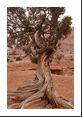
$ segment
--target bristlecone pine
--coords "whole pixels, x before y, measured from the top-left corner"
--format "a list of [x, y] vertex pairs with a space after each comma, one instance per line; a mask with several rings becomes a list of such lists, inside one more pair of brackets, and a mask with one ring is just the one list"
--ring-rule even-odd
[[[26, 49], [25, 51], [31, 58], [37, 56], [38, 59], [37, 64], [35, 79], [31, 81], [31, 80], [26, 82], [24, 85], [25, 86], [18, 87], [16, 91], [8, 91], [8, 108], [18, 108], [22, 109], [27, 108], [27, 109], [32, 108], [62, 108], [71, 109], [74, 107], [73, 106], [68, 100], [63, 97], [59, 96], [53, 86], [52, 77], [51, 78], [50, 64], [49, 66], [50, 61], [49, 58], [52, 57], [53, 53], [55, 53], [57, 49], [61, 44], [58, 42], [62, 39], [65, 39], [67, 35], [71, 32], [71, 17], [69, 16], [64, 17], [61, 21], [57, 19], [65, 12], [65, 8], [63, 7], [58, 7], [50, 8], [52, 7], [29, 8], [12, 7], [8, 7], [7, 13], [8, 15], [8, 44], [12, 44], [15, 43], [13, 39], [18, 39], [18, 40], [20, 43], [21, 47], [26, 47]], [[27, 18], [26, 12], [26, 8], [29, 14]], [[19, 29], [21, 30], [17, 30], [17, 28]]]

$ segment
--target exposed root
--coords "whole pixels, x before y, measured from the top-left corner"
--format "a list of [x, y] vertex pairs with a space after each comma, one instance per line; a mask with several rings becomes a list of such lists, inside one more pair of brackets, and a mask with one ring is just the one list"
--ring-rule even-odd
[[[31, 90], [27, 91], [29, 90], [26, 90], [22, 89], [24, 90], [17, 90], [16, 92], [12, 92], [8, 93], [8, 97], [13, 101], [10, 101], [14, 103], [10, 103], [9, 107], [7, 108], [15, 108], [13, 107], [17, 108], [21, 108], [22, 109], [27, 107], [28, 109], [29, 107], [29, 105], [33, 105], [34, 102], [36, 102], [36, 100], [41, 99], [43, 96], [44, 98], [44, 99], [48, 101], [48, 103], [43, 105], [45, 105], [45, 108], [48, 104], [52, 104], [53, 105], [52, 108], [68, 108], [66, 109], [71, 108], [73, 108], [72, 104], [66, 99], [62, 97], [58, 96], [58, 95], [55, 90], [54, 93], [52, 89], [52, 91], [50, 91], [48, 86], [46, 83], [40, 90], [36, 91], [36, 89], [34, 90], [35, 89]], [[47, 91], [46, 93], [44, 92]]]
[[59, 105], [63, 107], [64, 108], [71, 109], [75, 108], [74, 107], [68, 99], [67, 101], [67, 99], [60, 96], [58, 100]]
[[[22, 108], [20, 109], [29, 108], [33, 108], [29, 106], [33, 105], [37, 108], [61, 108], [72, 109], [73, 107], [73, 105], [67, 100], [63, 97], [61, 97], [57, 94], [56, 90], [53, 89], [53, 86], [51, 74], [49, 66], [49, 63], [47, 53], [43, 53], [39, 61], [37, 69], [36, 76], [35, 80], [26, 82], [24, 86], [20, 87], [15, 91], [14, 92], [10, 91], [8, 91], [8, 108]], [[43, 100], [44, 98], [44, 102]]]
[[10, 105], [9, 104], [8, 109], [15, 109], [13, 108], [18, 109], [21, 107], [20, 104], [21, 103], [14, 103]]
[[47, 85], [45, 84], [40, 91], [39, 91], [33, 95], [22, 102], [21, 110], [23, 107], [24, 109], [24, 105], [29, 102], [36, 99], [40, 98], [44, 96], [45, 90]]

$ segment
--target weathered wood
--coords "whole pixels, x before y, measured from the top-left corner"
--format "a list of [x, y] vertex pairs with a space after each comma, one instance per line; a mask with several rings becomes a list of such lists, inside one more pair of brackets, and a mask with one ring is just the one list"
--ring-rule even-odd
[[[19, 105], [16, 105], [16, 109], [18, 107], [22, 109], [27, 107], [28, 109], [30, 105], [34, 104], [34, 102], [37, 102], [35, 101], [43, 97], [44, 97], [45, 101], [49, 102], [48, 103], [44, 103], [45, 107], [47, 107], [47, 105], [51, 104], [53, 108], [73, 108], [73, 104], [72, 106], [71, 103], [58, 95], [56, 91], [53, 87], [53, 84], [51, 74], [49, 63], [49, 56], [52, 54], [49, 52], [52, 52], [52, 50], [48, 50], [50, 51], [47, 51], [41, 54], [39, 59], [37, 68], [36, 72], [36, 76], [35, 80], [28, 82], [23, 86], [18, 88], [16, 91], [12, 92], [8, 92], [8, 97], [11, 98], [13, 97], [11, 96], [16, 96], [15, 103], [17, 98], [17, 102], [19, 98], [20, 103], [20, 107]], [[15, 105], [13, 104], [10, 106], [9, 104], [9, 108], [15, 107]], [[42, 104], [43, 106], [43, 103]]]

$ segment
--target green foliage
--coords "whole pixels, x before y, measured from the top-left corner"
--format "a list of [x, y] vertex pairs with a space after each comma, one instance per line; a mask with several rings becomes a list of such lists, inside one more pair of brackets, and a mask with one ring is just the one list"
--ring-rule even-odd
[[62, 24], [60, 28], [62, 35], [66, 36], [65, 37], [71, 32], [71, 28], [70, 28], [72, 23], [71, 20], [73, 19], [69, 16], [65, 17], [64, 18], [62, 21]]
[[[27, 49], [25, 50], [28, 56], [28, 54], [33, 54], [33, 56], [39, 55], [39, 53], [43, 52], [48, 49], [50, 48], [54, 48], [52, 49], [57, 50], [58, 46], [59, 46], [58, 43], [61, 39], [65, 39], [67, 36], [71, 31], [72, 18], [70, 16], [66, 16], [61, 20], [58, 19], [65, 13], [65, 8], [63, 7], [31, 7], [27, 8], [19, 7], [8, 7], [7, 12], [7, 21], [8, 43], [12, 44], [16, 44], [15, 43], [16, 38], [19, 43], [20, 41], [20, 46], [27, 46]], [[38, 29], [38, 37], [39, 47], [36, 43], [34, 39], [34, 35], [37, 31]], [[36, 61], [35, 59], [34, 61]]]

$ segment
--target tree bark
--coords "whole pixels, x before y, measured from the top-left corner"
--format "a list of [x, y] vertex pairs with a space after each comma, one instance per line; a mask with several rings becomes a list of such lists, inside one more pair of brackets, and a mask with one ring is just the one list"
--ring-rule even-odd
[[[40, 55], [40, 59], [39, 57], [37, 68], [36, 71], [36, 75], [35, 80], [31, 81], [28, 81], [27, 84], [23, 86], [18, 88], [17, 91], [13, 92], [8, 92], [8, 100], [9, 100], [8, 104], [9, 104], [8, 108], [21, 108], [21, 109], [25, 108], [29, 108], [29, 106], [35, 103], [39, 99], [44, 99], [45, 101], [44, 100], [45, 104], [45, 107], [50, 104], [51, 105], [53, 106], [50, 108], [73, 108], [73, 107], [70, 102], [65, 100], [64, 98], [59, 96], [56, 91], [53, 87], [53, 84], [51, 74], [49, 63], [49, 58], [51, 54], [52, 51], [48, 51], [48, 50], [44, 52]], [[9, 102], [14, 99], [13, 103]], [[38, 103], [42, 104], [39, 102], [37, 102], [38, 105]], [[12, 104], [14, 103], [15, 103], [17, 104]], [[18, 107], [17, 105], [18, 103]], [[44, 106], [44, 103], [43, 104]]]

